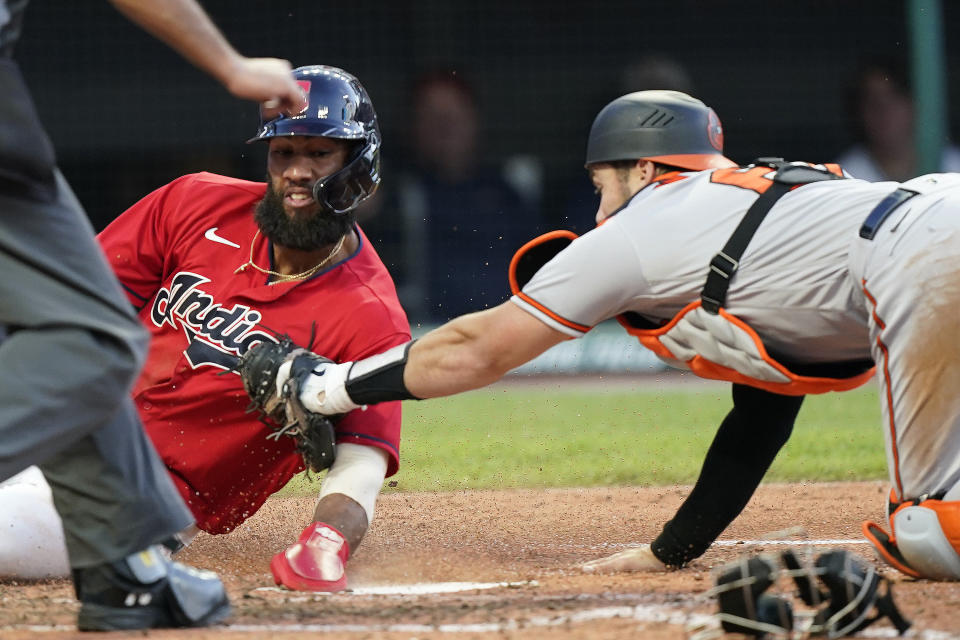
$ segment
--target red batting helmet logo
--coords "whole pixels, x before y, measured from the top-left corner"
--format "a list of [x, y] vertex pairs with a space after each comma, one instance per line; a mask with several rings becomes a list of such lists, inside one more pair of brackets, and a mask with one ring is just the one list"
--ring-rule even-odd
[[712, 109], [710, 108], [708, 118], [708, 137], [711, 145], [719, 152], [723, 152], [723, 133], [722, 126], [718, 117]]
[[305, 113], [309, 108], [310, 91], [311, 87], [311, 81], [307, 80], [297, 80], [296, 82], [302, 90], [306, 105], [299, 113]]

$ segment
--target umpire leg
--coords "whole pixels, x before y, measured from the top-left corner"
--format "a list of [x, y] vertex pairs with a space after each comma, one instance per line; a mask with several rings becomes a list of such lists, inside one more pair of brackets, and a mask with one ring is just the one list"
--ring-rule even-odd
[[0, 324], [6, 325], [7, 335], [0, 346], [0, 480], [38, 463], [51, 487], [56, 507], [62, 516], [71, 567], [82, 568], [116, 560], [166, 538], [193, 521], [142, 428], [128, 392], [146, 354], [147, 337], [103, 257], [86, 217], [62, 176], [57, 172], [55, 194], [47, 199], [0, 193]]

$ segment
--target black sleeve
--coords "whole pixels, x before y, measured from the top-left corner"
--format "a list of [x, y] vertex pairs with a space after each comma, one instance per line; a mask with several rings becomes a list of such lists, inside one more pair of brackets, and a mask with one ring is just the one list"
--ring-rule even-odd
[[698, 479], [690, 494], [650, 547], [655, 556], [669, 566], [679, 567], [700, 556], [745, 507], [779, 451], [788, 440], [804, 396], [785, 396], [734, 383], [732, 393], [734, 406], [722, 423], [707, 453]]

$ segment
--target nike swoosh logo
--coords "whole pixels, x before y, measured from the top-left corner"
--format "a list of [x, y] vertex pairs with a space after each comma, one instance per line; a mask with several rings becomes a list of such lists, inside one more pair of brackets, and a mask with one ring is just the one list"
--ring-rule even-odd
[[220, 236], [216, 232], [219, 227], [214, 227], [207, 230], [204, 235], [205, 238], [211, 241], [219, 243], [235, 248], [240, 248], [240, 245], [237, 244]]

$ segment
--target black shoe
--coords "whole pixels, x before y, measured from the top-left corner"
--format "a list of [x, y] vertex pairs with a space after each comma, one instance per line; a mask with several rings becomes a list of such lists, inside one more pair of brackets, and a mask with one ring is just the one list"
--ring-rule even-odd
[[72, 571], [77, 596], [81, 603], [77, 626], [80, 631], [99, 631], [208, 626], [223, 620], [230, 612], [229, 602], [220, 579], [212, 572], [198, 570], [166, 559], [157, 545], [116, 562]]

